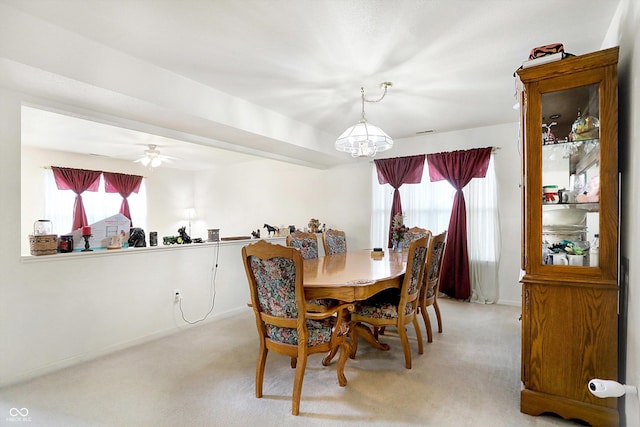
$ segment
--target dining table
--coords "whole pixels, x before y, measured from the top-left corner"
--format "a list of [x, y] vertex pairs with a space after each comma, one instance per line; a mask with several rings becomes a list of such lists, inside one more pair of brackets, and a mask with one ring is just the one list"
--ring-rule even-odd
[[[332, 255], [327, 255], [303, 261], [304, 271], [303, 282], [306, 299], [331, 299], [338, 300], [343, 303], [350, 303], [367, 299], [384, 290], [395, 288], [400, 289], [406, 269], [407, 259], [407, 251], [395, 252], [390, 250], [382, 253], [376, 253], [370, 250], [358, 250]], [[358, 335], [362, 337], [373, 346], [382, 350], [388, 350], [389, 346], [378, 341], [371, 330], [364, 325], [358, 324]]]

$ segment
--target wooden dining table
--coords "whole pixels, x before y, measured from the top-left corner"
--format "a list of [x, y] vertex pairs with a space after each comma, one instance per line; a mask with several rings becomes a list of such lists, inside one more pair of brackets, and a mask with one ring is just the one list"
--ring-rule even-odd
[[[370, 250], [360, 250], [333, 255], [328, 255], [303, 261], [304, 269], [303, 285], [306, 299], [333, 299], [348, 303], [367, 299], [386, 289], [400, 288], [406, 270], [407, 256], [407, 251], [397, 252], [387, 251], [381, 256], [374, 256]], [[358, 335], [362, 337], [373, 346], [382, 350], [388, 350], [389, 346], [378, 341], [370, 329], [364, 325], [357, 325], [359, 331]]]
[[406, 269], [407, 251], [398, 252], [386, 251], [382, 257], [374, 257], [370, 250], [358, 250], [335, 255], [329, 255], [303, 261], [304, 269], [304, 276], [303, 281], [306, 299], [317, 299], [326, 298], [349, 302], [367, 299], [383, 290], [391, 288], [399, 288]]

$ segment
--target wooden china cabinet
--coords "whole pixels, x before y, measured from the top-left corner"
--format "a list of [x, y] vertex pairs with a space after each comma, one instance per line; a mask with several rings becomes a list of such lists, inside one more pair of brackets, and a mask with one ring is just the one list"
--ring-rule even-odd
[[554, 413], [566, 419], [578, 419], [595, 426], [616, 426], [619, 422], [616, 398], [599, 399], [588, 391], [588, 382], [594, 378], [618, 380], [617, 356], [618, 350], [618, 150], [617, 47], [589, 54], [565, 58], [558, 61], [519, 70], [522, 143], [522, 207], [523, 213], [522, 246], [522, 319], [521, 412], [532, 415]]

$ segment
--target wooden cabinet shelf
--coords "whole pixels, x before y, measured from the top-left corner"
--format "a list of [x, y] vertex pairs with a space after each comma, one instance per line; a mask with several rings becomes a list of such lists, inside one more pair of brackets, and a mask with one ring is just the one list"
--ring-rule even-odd
[[[520, 94], [523, 193], [522, 266], [522, 320], [521, 411], [531, 415], [554, 413], [566, 419], [578, 419], [593, 425], [615, 426], [619, 424], [616, 398], [598, 399], [589, 392], [587, 385], [592, 378], [618, 379], [617, 357], [618, 243], [619, 224], [618, 213], [617, 69], [618, 47], [517, 71], [522, 87]], [[589, 257], [582, 263], [564, 262], [566, 254], [549, 252], [549, 243], [554, 236], [560, 239], [575, 238]], [[543, 188], [557, 188], [569, 197], [555, 199], [543, 193]], [[593, 125], [588, 128], [589, 139], [572, 140], [582, 133], [584, 118]], [[588, 242], [599, 234], [599, 249], [590, 248]], [[555, 140], [543, 133], [552, 123]], [[554, 199], [562, 203], [548, 203]], [[549, 222], [550, 217], [559, 222]]]

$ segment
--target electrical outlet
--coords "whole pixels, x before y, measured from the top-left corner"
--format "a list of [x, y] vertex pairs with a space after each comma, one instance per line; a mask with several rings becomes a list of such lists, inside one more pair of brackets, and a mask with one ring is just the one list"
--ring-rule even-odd
[[178, 303], [181, 299], [182, 297], [181, 290], [179, 289], [174, 289], [174, 303]]

